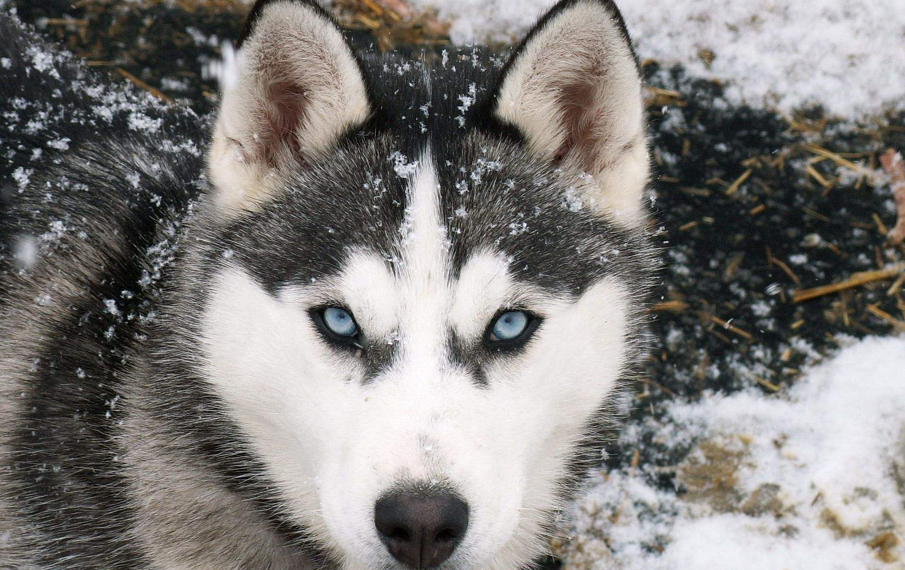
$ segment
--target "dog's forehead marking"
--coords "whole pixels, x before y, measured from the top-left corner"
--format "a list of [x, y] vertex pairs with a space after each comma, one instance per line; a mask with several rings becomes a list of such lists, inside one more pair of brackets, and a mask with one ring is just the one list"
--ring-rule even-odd
[[396, 293], [396, 281], [385, 260], [375, 253], [361, 251], [353, 253], [348, 259], [346, 267], [339, 279], [340, 295], [352, 311], [359, 323], [369, 334], [387, 341], [392, 337], [397, 325], [396, 320], [399, 304]]
[[417, 160], [396, 171], [407, 178], [407, 207], [397, 238], [397, 253], [391, 265], [376, 252], [363, 251], [352, 254], [340, 279], [341, 294], [355, 314], [364, 330], [379, 342], [395, 343], [404, 363], [416, 360], [427, 366], [442, 365], [450, 331], [462, 338], [474, 339], [482, 334], [489, 318], [512, 297], [514, 285], [509, 270], [509, 259], [500, 252], [481, 250], [471, 255], [456, 276], [452, 269], [452, 255], [447, 227], [442, 217], [441, 189], [429, 147]]
[[415, 165], [416, 172], [410, 179], [408, 194], [408, 205], [403, 223], [400, 242], [402, 275], [414, 289], [414, 293], [426, 293], [438, 283], [448, 281], [448, 273], [449, 242], [445, 225], [442, 222], [440, 211], [440, 188], [429, 146]]
[[408, 206], [401, 231], [400, 246], [399, 282], [401, 295], [400, 334], [404, 359], [429, 365], [430, 361], [438, 362], [444, 342], [450, 294], [449, 269], [449, 242], [445, 226], [442, 222], [440, 210], [440, 189], [429, 146], [421, 155], [415, 174], [410, 179]]

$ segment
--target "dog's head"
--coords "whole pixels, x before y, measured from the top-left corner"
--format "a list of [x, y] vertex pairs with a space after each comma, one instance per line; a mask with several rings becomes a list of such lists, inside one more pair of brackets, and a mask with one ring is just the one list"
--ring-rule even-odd
[[259, 467], [241, 483], [261, 482], [281, 521], [299, 527], [323, 555], [345, 568], [519, 569], [544, 550], [544, 535], [589, 461], [599, 458], [598, 428], [607, 421], [612, 393], [640, 361], [644, 305], [653, 265], [643, 200], [649, 169], [638, 67], [622, 20], [610, 0], [566, 0], [550, 12], [502, 67], [475, 51], [457, 52], [417, 63], [357, 55], [328, 16], [308, 1], [272, 0], [256, 5], [239, 52], [236, 83], [225, 92], [209, 157], [213, 219], [203, 241], [208, 269], [199, 321], [202, 376], [239, 435], [238, 442]]

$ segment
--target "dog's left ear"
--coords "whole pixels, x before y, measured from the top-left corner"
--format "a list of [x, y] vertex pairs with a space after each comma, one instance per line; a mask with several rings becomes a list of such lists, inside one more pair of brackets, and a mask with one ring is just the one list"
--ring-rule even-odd
[[370, 116], [371, 108], [363, 73], [353, 51], [332, 19], [314, 0], [258, 0], [251, 12], [238, 53], [234, 82], [225, 88], [208, 157], [208, 167], [218, 207], [226, 213], [256, 209], [279, 189], [273, 187], [274, 173], [283, 169], [303, 167], [329, 153], [345, 132], [363, 123]]
[[650, 169], [645, 127], [642, 87], [637, 61], [621, 15], [611, 0], [564, 0], [551, 10], [521, 44], [503, 71], [494, 109], [497, 118], [515, 127], [525, 138], [531, 151], [541, 158], [591, 175], [595, 183], [586, 199], [601, 213], [628, 227], [636, 227], [644, 223], [645, 211], [642, 200]]

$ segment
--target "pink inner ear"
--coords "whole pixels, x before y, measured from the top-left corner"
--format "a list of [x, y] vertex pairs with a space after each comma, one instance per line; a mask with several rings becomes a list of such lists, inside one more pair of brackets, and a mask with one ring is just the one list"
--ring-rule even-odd
[[300, 130], [305, 119], [309, 99], [307, 91], [297, 83], [286, 79], [274, 79], [267, 84], [265, 92], [260, 144], [263, 148], [263, 159], [273, 166], [284, 153], [299, 160], [303, 160], [301, 149]]
[[579, 167], [589, 173], [594, 173], [599, 164], [598, 155], [602, 150], [601, 146], [603, 134], [601, 129], [604, 122], [603, 111], [597, 103], [597, 93], [598, 87], [595, 82], [601, 80], [590, 73], [585, 80], [563, 86], [559, 100], [563, 110], [563, 118], [566, 131], [562, 146], [555, 155], [558, 163], [570, 155], [574, 155]]

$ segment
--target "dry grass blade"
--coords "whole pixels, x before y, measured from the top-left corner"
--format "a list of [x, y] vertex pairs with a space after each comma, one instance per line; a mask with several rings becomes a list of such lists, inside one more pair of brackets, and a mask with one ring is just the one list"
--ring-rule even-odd
[[876, 177], [876, 173], [872, 170], [845, 158], [839, 154], [828, 150], [814, 144], [805, 144], [803, 148], [816, 155], [831, 160], [839, 166], [845, 168], [862, 175], [872, 180]]
[[829, 285], [798, 291], [793, 294], [793, 301], [797, 303], [840, 292], [849, 289], [855, 288], [870, 283], [890, 279], [899, 275], [905, 271], [905, 262], [899, 262], [891, 265], [879, 270], [856, 273], [846, 280], [841, 282]]
[[825, 189], [830, 189], [835, 185], [828, 180], [815, 169], [811, 164], [806, 167], [806, 172]]
[[672, 312], [679, 313], [683, 312], [689, 308], [689, 304], [682, 301], [667, 301], [658, 303], [651, 307], [650, 312], [654, 313], [665, 312]]
[[89, 21], [86, 19], [60, 18], [47, 18], [39, 21], [39, 25], [54, 26], [79, 26], [83, 27], [89, 25]]
[[378, 47], [383, 50], [392, 49], [396, 44], [411, 45], [428, 45], [449, 43], [449, 23], [437, 20], [436, 11], [428, 10], [424, 11], [411, 7], [409, 3], [403, 0], [334, 0], [334, 8], [339, 20], [342, 25], [353, 28], [364, 28], [370, 30], [376, 39]]
[[149, 85], [132, 74], [120, 68], [117, 68], [117, 72], [122, 76], [140, 88], [146, 91], [155, 97], [165, 102], [170, 103], [175, 101], [159, 90]]
[[758, 377], [755, 377], [756, 382], [771, 392], [778, 392], [782, 389], [780, 386]]
[[401, 20], [406, 21], [412, 19], [414, 12], [410, 6], [401, 0], [375, 0], [377, 4], [381, 6], [392, 14], [397, 15]]
[[702, 317], [721, 327], [726, 330], [731, 332], [749, 341], [749, 342], [754, 340], [754, 336], [750, 333], [731, 324], [731, 321], [726, 321], [717, 317], [714, 315], [706, 313], [701, 313]]
[[905, 332], [905, 322], [897, 319], [888, 313], [882, 310], [877, 305], [867, 305], [867, 311], [873, 315], [883, 320], [894, 327], [894, 328], [900, 332]]
[[801, 280], [796, 273], [792, 270], [790, 266], [784, 262], [778, 259], [771, 256], [770, 263], [777, 266], [797, 285], [801, 285]]
[[735, 193], [748, 178], [752, 175], [753, 171], [752, 169], [748, 169], [737, 179], [729, 186], [725, 192], [725, 195], [729, 196]]
[[887, 235], [887, 240], [890, 244], [895, 245], [901, 244], [905, 239], [905, 162], [901, 154], [892, 149], [888, 149], [880, 158], [882, 166], [890, 178], [890, 186], [893, 192], [897, 208], [897, 222], [895, 226]]
[[905, 271], [896, 280], [887, 292], [887, 296], [892, 297], [896, 296], [905, 284]]
[[659, 108], [666, 105], [685, 106], [685, 102], [682, 101], [680, 92], [676, 91], [652, 87], [646, 87], [647, 95], [645, 102], [646, 106], [654, 108]]
[[640, 377], [642, 378], [637, 378], [637, 381], [644, 384], [652, 386], [673, 397], [677, 396], [677, 393], [669, 388], [655, 381], [648, 378]]

